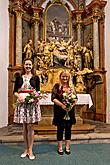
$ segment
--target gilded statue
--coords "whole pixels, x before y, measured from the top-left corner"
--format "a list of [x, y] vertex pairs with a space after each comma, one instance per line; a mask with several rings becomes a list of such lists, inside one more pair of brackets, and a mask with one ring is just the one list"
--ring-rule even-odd
[[86, 88], [84, 84], [83, 76], [81, 72], [82, 71], [78, 71], [77, 73], [76, 80], [76, 85], [75, 90], [76, 88], [77, 93], [84, 93], [84, 92]]
[[34, 50], [32, 46], [32, 40], [30, 39], [26, 44], [24, 47], [23, 54], [25, 54], [25, 58], [32, 58], [34, 53]]
[[76, 72], [83, 69], [84, 68], [88, 68], [88, 69], [92, 68], [91, 65], [91, 59], [93, 59], [92, 50], [91, 50], [87, 47], [83, 47], [79, 45], [78, 41], [74, 42], [72, 42], [73, 37], [72, 39], [71, 37], [68, 41], [66, 41], [62, 39], [61, 41], [57, 40], [48, 40], [48, 42], [44, 41], [38, 41], [37, 47], [38, 46], [37, 58], [37, 62], [39, 67], [42, 68], [48, 69], [50, 67], [66, 67], [75, 69]]
[[65, 68], [68, 68], [74, 76], [75, 78], [75, 85], [77, 93], [85, 93], [86, 91], [86, 89], [84, 79], [84, 75], [87, 73], [91, 73], [92, 71], [91, 63], [92, 64], [91, 60], [93, 60], [93, 57], [92, 50], [88, 48], [90, 47], [84, 47], [80, 45], [79, 45], [78, 41], [74, 42], [72, 42], [72, 38], [71, 38], [67, 41], [66, 41], [62, 39], [61, 41], [50, 38], [49, 38], [47, 42], [43, 40], [42, 41], [38, 41], [37, 46], [37, 51], [38, 49], [37, 56], [37, 61], [36, 59], [37, 65], [37, 71], [39, 74], [41, 82], [41, 90], [44, 91], [48, 91], [50, 92], [52, 88], [54, 83], [56, 80], [59, 81], [58, 76], [58, 72]]
[[90, 43], [88, 41], [87, 46], [87, 47], [83, 47], [83, 54], [84, 58], [83, 56], [84, 60], [84, 68], [92, 69], [93, 67], [92, 60], [93, 62], [93, 55], [92, 51], [89, 47], [90, 47]]
[[39, 41], [37, 42], [38, 54], [41, 54], [39, 55], [43, 54], [44, 50], [44, 49], [46, 45], [45, 41], [43, 40], [44, 41]]
[[38, 49], [37, 58], [37, 62], [38, 68], [42, 68], [47, 69], [51, 66], [52, 66], [51, 50], [51, 44], [49, 43], [44, 42], [46, 41], [40, 41], [42, 42], [38, 41]]

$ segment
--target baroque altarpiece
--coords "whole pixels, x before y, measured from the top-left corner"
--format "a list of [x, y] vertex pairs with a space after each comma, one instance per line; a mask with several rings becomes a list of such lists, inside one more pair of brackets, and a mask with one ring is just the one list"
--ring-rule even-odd
[[22, 69], [22, 63], [24, 58], [29, 57], [34, 60], [34, 69], [37, 75], [39, 75], [41, 83], [41, 92], [50, 92], [55, 82], [59, 82], [58, 75], [62, 70], [67, 69], [71, 73], [71, 77], [74, 85], [76, 89], [77, 93], [90, 94], [92, 98], [95, 109], [94, 111], [84, 111], [81, 116], [84, 118], [102, 121], [106, 122], [106, 75], [105, 62], [104, 39], [104, 25], [105, 19], [104, 10], [106, 5], [106, 1], [102, 0], [88, 0], [90, 1], [82, 0], [10, 0], [9, 3], [10, 32], [9, 49], [9, 69], [8, 67], [9, 75], [9, 123], [11, 123], [13, 118], [14, 109], [13, 108], [14, 99], [13, 92], [14, 81], [17, 75]]

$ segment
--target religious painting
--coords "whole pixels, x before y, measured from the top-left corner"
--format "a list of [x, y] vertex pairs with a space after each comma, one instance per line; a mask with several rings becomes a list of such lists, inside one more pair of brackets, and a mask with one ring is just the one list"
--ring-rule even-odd
[[45, 34], [46, 40], [56, 40], [58, 41], [63, 40], [68, 41], [68, 39], [69, 39], [71, 35], [70, 28], [70, 14], [68, 10], [65, 6], [57, 4], [56, 4], [49, 6], [47, 9], [45, 19]]

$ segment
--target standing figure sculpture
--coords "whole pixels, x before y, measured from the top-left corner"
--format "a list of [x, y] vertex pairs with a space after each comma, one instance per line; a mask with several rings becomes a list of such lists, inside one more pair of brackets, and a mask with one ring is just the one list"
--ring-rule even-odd
[[23, 53], [25, 54], [25, 58], [31, 58], [32, 59], [33, 58], [34, 50], [32, 46], [32, 40], [30, 39], [24, 47]]
[[93, 55], [91, 47], [90, 48], [90, 43], [88, 42], [86, 47], [83, 47], [83, 54], [84, 58], [83, 56], [84, 60], [84, 68], [93, 69]]

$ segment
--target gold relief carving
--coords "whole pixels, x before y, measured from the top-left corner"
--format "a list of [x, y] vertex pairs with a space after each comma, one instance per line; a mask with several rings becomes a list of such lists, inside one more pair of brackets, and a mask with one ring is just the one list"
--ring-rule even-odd
[[[93, 60], [92, 57], [92, 51], [89, 51], [89, 48], [83, 47], [78, 44], [78, 41], [75, 41], [77, 42], [71, 44], [72, 38], [67, 42], [65, 41], [64, 40], [60, 42], [56, 41], [51, 41], [48, 43], [47, 43], [44, 41], [38, 43], [38, 50], [36, 64], [37, 67], [36, 74], [39, 75], [41, 82], [41, 89], [43, 92], [48, 91], [46, 92], [50, 92], [54, 84], [54, 83], [59, 82], [59, 75], [61, 71], [65, 69], [71, 71], [71, 74], [76, 76], [76, 88], [78, 93], [83, 93], [83, 92], [85, 89], [83, 78], [84, 74], [92, 72], [92, 67], [93, 65], [91, 60]], [[89, 57], [89, 61], [88, 59]], [[83, 60], [83, 64], [82, 62]], [[80, 76], [79, 74], [80, 72]]]
[[76, 23], [81, 24], [82, 22], [81, 14], [78, 14], [76, 17]]
[[34, 14], [31, 20], [32, 25], [33, 24], [37, 24], [35, 23], [39, 24], [40, 20], [39, 13], [38, 12], [34, 12]]
[[15, 11], [16, 15], [16, 17], [22, 17], [23, 12], [19, 11]]
[[[57, 41], [52, 41], [48, 42], [42, 41], [38, 41], [38, 44], [37, 63], [38, 68], [47, 69], [48, 69], [51, 67], [64, 67], [73, 68], [76, 70], [80, 70], [82, 69], [82, 65], [86, 68], [93, 69], [92, 64], [93, 56], [90, 43], [87, 43], [87, 47], [83, 47], [77, 42], [79, 41], [73, 42], [71, 45], [72, 39], [72, 38], [67, 42], [63, 40], [59, 42]], [[88, 63], [87, 65], [85, 64]], [[82, 62], [83, 60], [83, 64]]]
[[[36, 70], [36, 74], [40, 77], [40, 80], [41, 84], [40, 82], [41, 91], [44, 92], [51, 92], [52, 89], [55, 84], [55, 83], [59, 83], [59, 76], [61, 72], [65, 70], [65, 69], [69, 71], [71, 75], [71, 78], [73, 78], [73, 76], [76, 76], [76, 83], [75, 88], [78, 94], [79, 93], [85, 93], [86, 91], [86, 87], [84, 83], [84, 75], [87, 73], [92, 73], [93, 71], [86, 68], [81, 71], [76, 72], [70, 69], [66, 68], [57, 68], [53, 69], [45, 70], [38, 71], [40, 70]], [[46, 76], [48, 76], [47, 80], [46, 77]]]
[[99, 19], [101, 19], [101, 14], [99, 9], [98, 8], [94, 8], [96, 9], [93, 9], [93, 14], [92, 18], [93, 22], [98, 22]]
[[[59, 77], [60, 73], [66, 68], [56, 68], [56, 69], [42, 70], [43, 71], [36, 70], [36, 74], [40, 77], [40, 80], [41, 84], [40, 82], [41, 87], [41, 91], [44, 92], [51, 92], [52, 89], [55, 83], [59, 83]], [[44, 76], [47, 75], [48, 76], [48, 80], [45, 80], [46, 77]], [[67, 71], [67, 68], [66, 69]], [[70, 72], [70, 69], [69, 70]]]
[[86, 88], [84, 84], [83, 76], [80, 72], [80, 70], [77, 74], [76, 79], [76, 84], [75, 88], [78, 94], [79, 93], [85, 93], [83, 92], [87, 89]]
[[22, 3], [19, 1], [17, 1], [17, 2], [13, 4], [12, 9], [13, 7], [13, 12], [17, 14], [16, 15], [17, 17], [21, 17], [22, 15], [25, 11], [23, 10]]
[[34, 13], [34, 17], [33, 17], [35, 21], [35, 22], [39, 23], [40, 20], [39, 13]]

